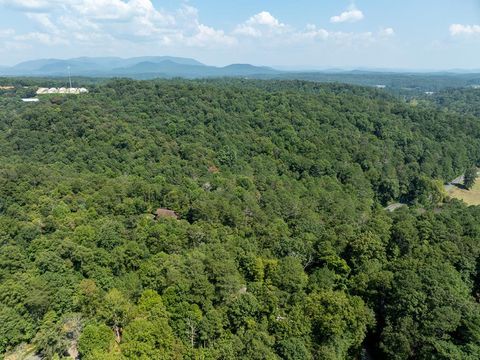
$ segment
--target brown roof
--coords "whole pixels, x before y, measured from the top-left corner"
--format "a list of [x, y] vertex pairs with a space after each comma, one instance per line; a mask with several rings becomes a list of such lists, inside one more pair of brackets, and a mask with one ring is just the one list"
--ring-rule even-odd
[[155, 213], [156, 215], [156, 219], [163, 218], [171, 218], [178, 219], [178, 215], [173, 211], [168, 209], [160, 208], [158, 208]]

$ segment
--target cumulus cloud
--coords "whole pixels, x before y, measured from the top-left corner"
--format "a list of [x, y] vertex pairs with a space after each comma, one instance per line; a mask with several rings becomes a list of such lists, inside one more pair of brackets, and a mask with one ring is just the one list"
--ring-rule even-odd
[[[264, 46], [269, 48], [292, 45], [298, 46], [323, 42], [333, 42], [343, 45], [363, 46], [394, 35], [393, 28], [384, 28], [377, 32], [349, 32], [333, 31], [314, 25], [308, 25], [303, 29], [296, 28], [283, 22], [268, 11], [262, 11], [251, 16], [228, 32], [203, 23], [196, 8], [186, 4], [173, 11], [165, 11], [155, 7], [151, 0], [10, 0], [0, 0], [0, 8], [7, 6], [23, 13], [35, 27], [33, 31], [26, 33], [10, 33], [10, 40], [20, 44], [35, 46], [38, 43], [53, 46], [60, 44], [85, 49], [101, 49], [105, 52], [131, 48], [144, 49], [195, 47], [215, 49], [227, 49], [237, 44], [244, 45]], [[340, 14], [334, 22], [353, 21], [363, 18], [361, 11], [351, 7], [347, 12]]]
[[480, 25], [470, 25], [456, 24], [452, 24], [449, 29], [452, 36], [470, 35], [480, 35]]
[[184, 5], [175, 13], [175, 26], [180, 34], [180, 38], [176, 38], [174, 33], [168, 39], [173, 42], [182, 42], [189, 46], [204, 47], [229, 46], [236, 43], [236, 39], [223, 31], [204, 24], [200, 22], [198, 10], [192, 6]]
[[263, 44], [269, 46], [295, 44], [309, 44], [323, 42], [331, 42], [342, 45], [359, 47], [371, 44], [378, 40], [387, 38], [394, 35], [394, 30], [389, 27], [380, 29], [378, 32], [350, 32], [334, 31], [319, 27], [313, 24], [309, 24], [303, 29], [296, 29], [289, 25], [282, 22], [267, 11], [263, 11], [251, 17], [246, 21], [237, 26], [233, 33], [241, 38], [246, 37], [254, 38], [256, 42], [263, 42]]
[[285, 32], [289, 30], [289, 27], [282, 23], [270, 13], [267, 11], [263, 11], [251, 17], [245, 22], [237, 26], [235, 30], [234, 29], [234, 34], [255, 37], [270, 36]]
[[227, 35], [221, 30], [216, 30], [213, 28], [199, 23], [198, 27], [198, 31], [192, 36], [186, 39], [188, 45], [197, 46], [203, 47], [213, 44], [233, 45], [237, 42], [235, 38]]
[[95, 19], [103, 21], [116, 21], [121, 22], [130, 20], [136, 18], [141, 18], [164, 24], [173, 24], [175, 21], [172, 15], [158, 11], [154, 6], [150, 0], [130, 0], [126, 2], [121, 0], [82, 0], [72, 2], [70, 6], [74, 11], [76, 13], [91, 19]]
[[333, 23], [356, 22], [359, 21], [363, 19], [364, 19], [364, 13], [353, 6], [348, 9], [348, 10], [343, 12], [339, 15], [333, 16], [330, 18], [330, 22]]
[[305, 31], [301, 32], [299, 35], [304, 38], [312, 40], [325, 40], [331, 37], [331, 32], [325, 29], [321, 28], [317, 28], [317, 26], [313, 24], [308, 24]]
[[230, 45], [235, 43], [235, 39], [224, 32], [202, 23], [199, 19], [198, 11], [193, 7], [185, 5], [176, 11], [172, 12], [161, 11], [154, 6], [151, 0], [71, 0], [67, 1], [53, 0], [0, 0], [0, 6], [5, 6], [23, 12], [37, 27], [38, 31], [18, 36], [17, 41], [38, 41], [45, 44], [50, 43], [75, 41], [87, 43], [91, 45], [100, 44], [108, 45], [113, 38], [122, 41], [149, 42], [161, 45], [211, 46], [220, 45]]

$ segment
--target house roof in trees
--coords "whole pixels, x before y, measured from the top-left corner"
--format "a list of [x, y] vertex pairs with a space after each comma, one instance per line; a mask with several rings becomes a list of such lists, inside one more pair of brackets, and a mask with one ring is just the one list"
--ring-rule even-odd
[[179, 217], [175, 212], [175, 211], [163, 208], [158, 208], [155, 213], [156, 217], [156, 219], [165, 218], [171, 218], [178, 219]]

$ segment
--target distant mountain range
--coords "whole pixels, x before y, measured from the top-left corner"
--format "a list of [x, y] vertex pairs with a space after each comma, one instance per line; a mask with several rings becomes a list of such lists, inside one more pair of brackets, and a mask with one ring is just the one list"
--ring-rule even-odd
[[42, 59], [23, 62], [11, 67], [0, 67], [0, 76], [68, 76], [69, 72], [73, 76], [106, 77], [131, 77], [135, 78], [176, 77], [192, 78], [213, 77], [224, 77], [269, 76], [281, 74], [283, 72], [267, 67], [259, 67], [247, 64], [236, 64], [223, 67], [208, 66], [193, 59], [167, 56], [151, 57], [138, 57], [125, 59], [114, 57], [105, 57], [93, 58], [83, 57], [64, 60], [54, 59]]
[[[187, 58], [164, 56], [147, 56], [131, 58], [107, 57], [82, 57], [64, 60], [56, 59], [42, 59], [23, 62], [11, 67], [0, 66], [0, 77], [57, 77], [66, 78], [70, 72], [72, 77], [90, 77], [105, 78], [118, 77], [138, 79], [171, 78], [184, 78], [189, 79], [231, 77], [257, 79], [300, 80], [322, 82], [335, 82], [374, 87], [410, 94], [414, 93], [435, 92], [448, 87], [475, 87], [480, 86], [480, 72], [473, 73], [456, 71], [419, 72], [403, 70], [371, 69], [345, 69], [333, 68], [321, 70], [299, 71], [280, 70], [269, 67], [261, 67], [248, 64], [234, 64], [223, 67], [210, 66], [193, 59]], [[3, 80], [7, 85], [9, 80]]]

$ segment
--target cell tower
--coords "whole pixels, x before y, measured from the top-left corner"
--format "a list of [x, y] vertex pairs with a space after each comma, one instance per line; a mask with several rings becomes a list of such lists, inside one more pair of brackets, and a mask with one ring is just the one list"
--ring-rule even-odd
[[69, 82], [69, 86], [70, 86], [69, 88], [71, 91], [72, 87], [71, 74], [70, 70], [70, 66], [68, 66], [68, 70]]

